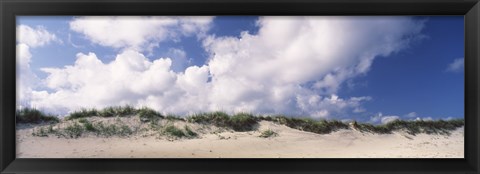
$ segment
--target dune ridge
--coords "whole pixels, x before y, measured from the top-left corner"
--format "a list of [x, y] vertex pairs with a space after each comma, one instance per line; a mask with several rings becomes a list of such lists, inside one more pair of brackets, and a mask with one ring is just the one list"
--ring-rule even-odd
[[[163, 116], [142, 117], [137, 115], [104, 117], [100, 116], [93, 116], [70, 119], [65, 119], [52, 123], [29, 124], [23, 123], [17, 124], [17, 158], [24, 158], [464, 158], [464, 134], [463, 125], [447, 131], [441, 130], [434, 132], [430, 129], [421, 128], [419, 132], [412, 132], [407, 129], [394, 129], [390, 132], [379, 132], [374, 129], [362, 127], [369, 124], [356, 123], [326, 122], [337, 126], [326, 128], [321, 127], [322, 121], [318, 123], [309, 123], [313, 120], [295, 120], [285, 121], [285, 117], [258, 119], [254, 122], [245, 116], [241, 116], [234, 122], [229, 119], [224, 120], [206, 115], [194, 119]], [[329, 132], [314, 132], [328, 130]], [[218, 120], [212, 121], [212, 117]], [[81, 133], [75, 132], [81, 130]]]

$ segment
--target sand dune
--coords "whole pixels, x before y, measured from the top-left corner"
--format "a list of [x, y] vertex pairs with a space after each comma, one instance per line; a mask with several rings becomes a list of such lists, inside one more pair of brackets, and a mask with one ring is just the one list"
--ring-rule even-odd
[[[267, 121], [260, 121], [257, 131], [241, 132], [235, 132], [227, 130], [200, 134], [199, 138], [170, 140], [165, 138], [145, 135], [133, 135], [126, 138], [116, 137], [104, 138], [93, 136], [85, 136], [75, 139], [58, 138], [54, 136], [44, 137], [32, 136], [33, 127], [26, 127], [17, 130], [17, 158], [464, 158], [464, 132], [463, 127], [453, 131], [451, 135], [422, 134], [412, 135], [402, 132], [395, 132], [391, 134], [380, 134], [366, 133], [351, 129], [344, 129], [328, 134], [317, 134], [294, 129]], [[278, 136], [266, 138], [259, 137], [261, 131], [268, 129], [278, 132]]]

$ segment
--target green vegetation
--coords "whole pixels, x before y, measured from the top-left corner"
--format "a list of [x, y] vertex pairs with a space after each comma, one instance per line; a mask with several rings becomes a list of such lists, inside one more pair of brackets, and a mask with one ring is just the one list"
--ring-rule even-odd
[[172, 125], [169, 125], [164, 128], [163, 133], [167, 135], [167, 136], [171, 136], [180, 138], [186, 136], [186, 134], [180, 129]]
[[262, 120], [269, 121], [274, 121], [274, 117], [270, 116], [260, 116], [256, 118], [258, 119], [256, 120], [260, 121]]
[[165, 116], [165, 120], [166, 119], [170, 121], [184, 121], [184, 119], [176, 115], [172, 114], [167, 114], [169, 115]]
[[193, 137], [191, 138], [195, 137], [198, 137], [198, 134], [192, 130], [186, 125], [185, 124], [184, 130], [185, 128], [185, 133], [187, 137]]
[[111, 107], [107, 107], [103, 109], [99, 113], [99, 115], [103, 117], [107, 117], [120, 116], [120, 117], [134, 115], [137, 113], [137, 110], [131, 106], [127, 105], [122, 107], [121, 106]]
[[170, 137], [181, 138], [185, 137], [186, 138], [193, 138], [198, 136], [198, 134], [194, 132], [187, 126], [185, 126], [185, 130], [180, 129], [176, 127], [173, 125], [167, 125], [163, 130], [163, 134], [164, 134]]
[[[185, 119], [181, 117], [171, 114], [165, 116], [154, 110], [146, 107], [138, 109], [128, 106], [107, 107], [101, 110], [91, 109], [83, 109], [71, 113], [65, 120], [75, 120], [73, 123], [63, 128], [43, 127], [34, 130], [32, 135], [41, 137], [53, 134], [70, 138], [78, 138], [84, 133], [89, 132], [99, 136], [107, 137], [114, 136], [127, 136], [135, 133], [129, 126], [122, 123], [118, 117], [130, 116], [137, 115], [142, 123], [148, 122], [150, 129], [171, 137], [184, 138], [182, 137], [191, 138], [196, 137], [199, 135], [186, 125], [183, 129], [174, 126], [169, 124], [175, 121], [214, 125], [221, 128], [225, 128], [237, 131], [251, 131], [257, 129], [258, 121], [270, 121], [296, 129], [321, 134], [327, 134], [342, 129], [350, 129], [349, 124], [334, 120], [315, 120], [308, 118], [293, 118], [281, 115], [271, 116], [255, 116], [249, 113], [239, 113], [232, 115], [222, 112], [214, 112], [194, 114]], [[404, 131], [410, 134], [415, 135], [420, 133], [433, 134], [447, 134], [465, 124], [463, 119], [454, 119], [456, 120], [418, 121], [410, 121], [398, 120], [385, 124], [377, 125], [353, 122], [352, 127], [357, 130], [364, 132], [387, 134], [397, 131]], [[16, 115], [17, 123], [58, 123], [59, 119], [54, 116], [45, 114], [36, 109], [26, 108], [16, 111]], [[92, 122], [87, 118], [92, 116], [107, 117], [117, 117], [116, 123], [107, 125], [102, 122]], [[271, 130], [267, 130], [262, 132], [260, 136], [265, 138], [279, 135]], [[161, 126], [160, 118], [168, 120], [167, 126]]]
[[99, 115], [97, 110], [93, 108], [91, 109], [87, 109], [83, 108], [79, 111], [75, 111], [69, 114], [70, 115], [66, 117], [66, 120], [71, 120], [75, 119], [84, 118], [88, 117], [97, 116]]
[[450, 131], [454, 130], [464, 125], [464, 119], [456, 119], [452, 120], [444, 121], [446, 120], [428, 121], [410, 121], [398, 120], [382, 125], [373, 126], [373, 125], [361, 123], [363, 124], [354, 123], [354, 127], [359, 130], [362, 131], [378, 133], [391, 133], [395, 131], [403, 130], [410, 134], [415, 135], [420, 133], [433, 134], [450, 134]]
[[132, 129], [128, 126], [123, 124], [119, 125], [115, 124], [111, 124], [107, 125], [102, 122], [93, 123], [84, 118], [78, 120], [78, 122], [74, 122], [62, 129], [58, 129], [54, 130], [52, 125], [46, 128], [42, 127], [33, 131], [32, 135], [35, 136], [46, 137], [50, 134], [54, 134], [60, 137], [60, 136], [68, 138], [79, 138], [85, 133], [89, 132], [93, 133], [98, 136], [108, 137], [115, 136], [119, 136], [124, 137], [133, 134]]
[[348, 129], [348, 125], [342, 122], [335, 120], [330, 121], [322, 120], [318, 121], [308, 118], [291, 118], [283, 116], [277, 116], [271, 119], [277, 123], [285, 125], [292, 128], [304, 131], [316, 133], [321, 134], [325, 134], [342, 129]]
[[50, 115], [48, 115], [40, 111], [35, 108], [23, 108], [21, 109], [16, 111], [16, 123], [33, 123], [37, 124], [46, 122], [47, 123], [57, 123], [60, 121], [59, 120], [56, 116]]
[[65, 130], [63, 130], [67, 137], [73, 138], [77, 138], [81, 136], [84, 132], [85, 131], [83, 127], [76, 122], [73, 123], [75, 124], [67, 126], [67, 127], [63, 129]]
[[139, 116], [141, 121], [144, 122], [149, 122], [156, 121], [161, 118], [163, 118], [165, 117], [156, 111], [152, 109], [145, 107], [144, 107], [138, 110], [137, 111], [138, 116]]
[[82, 118], [78, 120], [80, 124], [81, 123], [82, 123], [86, 131], [93, 132], [95, 132], [97, 130], [93, 125], [91, 122], [84, 118]]
[[78, 111], [75, 111], [69, 114], [69, 116], [65, 119], [69, 120], [83, 118], [96, 116], [105, 117], [110, 117], [119, 116], [121, 117], [135, 115], [138, 111], [134, 108], [132, 106], [126, 105], [127, 106], [122, 106], [108, 107], [101, 109], [103, 110], [98, 110], [93, 108], [91, 109], [87, 109], [83, 108]]
[[223, 112], [217, 112], [219, 111], [215, 112], [209, 113], [196, 114], [187, 118], [187, 121], [195, 123], [208, 124], [212, 124], [219, 127], [229, 128], [234, 130], [237, 131], [250, 131], [254, 129], [255, 125], [259, 124], [258, 123], [257, 120], [253, 115], [245, 113], [239, 113], [235, 115], [231, 116]]
[[232, 116], [229, 121], [229, 125], [233, 130], [238, 131], [247, 131], [254, 130], [255, 126], [256, 125], [258, 124], [256, 119], [252, 114], [244, 113], [239, 113]]
[[228, 123], [230, 119], [228, 114], [227, 114], [224, 112], [216, 111], [218, 112], [205, 113], [195, 114], [187, 118], [187, 121], [195, 123], [210, 124], [212, 124], [219, 127], [228, 127]]
[[44, 137], [48, 137], [48, 134], [55, 133], [57, 132], [54, 130], [52, 125], [49, 125], [47, 128], [41, 127], [37, 129], [34, 129], [34, 132], [31, 134], [34, 136]]
[[278, 136], [278, 133], [277, 133], [270, 129], [266, 129], [268, 130], [263, 131], [259, 137], [266, 138]]
[[379, 125], [375, 126], [371, 124], [364, 123], [360, 123], [354, 122], [353, 126], [354, 128], [363, 132], [371, 132], [384, 134], [391, 133], [392, 131], [388, 129], [385, 125]]
[[114, 124], [106, 125], [102, 123], [104, 122], [97, 122], [92, 125], [94, 130], [90, 131], [94, 133], [98, 136], [108, 137], [115, 136], [119, 136], [124, 137], [133, 134], [133, 132], [129, 126], [125, 125], [118, 125]]
[[[75, 111], [69, 114], [66, 118], [66, 120], [71, 120], [84, 118], [97, 116], [104, 117], [124, 117], [129, 116], [138, 115], [142, 122], [149, 122], [160, 119], [165, 117], [156, 111], [150, 108], [144, 107], [139, 109], [135, 109], [134, 107], [128, 105], [124, 106], [115, 106], [103, 108], [102, 110], [98, 110], [93, 108], [91, 109], [86, 109], [84, 108], [78, 111]], [[172, 117], [168, 119], [176, 120], [180, 120], [182, 119], [175, 116], [170, 116]]]

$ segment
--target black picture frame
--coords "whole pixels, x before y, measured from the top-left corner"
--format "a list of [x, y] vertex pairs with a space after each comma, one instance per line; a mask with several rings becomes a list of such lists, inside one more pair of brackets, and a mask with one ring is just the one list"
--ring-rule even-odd
[[[201, 0], [43, 0], [0, 0], [0, 36], [1, 40], [0, 53], [0, 114], [0, 173], [7, 173], [188, 173], [399, 173], [457, 173], [468, 174], [479, 173], [480, 168], [479, 119], [479, 107], [480, 35], [480, 5], [477, 0]], [[465, 159], [459, 159], [15, 159], [15, 153], [15, 65], [16, 44], [15, 35], [15, 19], [16, 15], [465, 15]]]

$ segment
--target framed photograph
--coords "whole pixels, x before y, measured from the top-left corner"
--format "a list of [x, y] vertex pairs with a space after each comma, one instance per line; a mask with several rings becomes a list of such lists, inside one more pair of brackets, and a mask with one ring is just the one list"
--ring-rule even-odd
[[103, 1], [46, 1], [17, 0], [1, 2], [1, 66], [0, 173], [230, 173], [346, 173], [478, 173], [480, 168], [478, 139], [479, 73], [479, 1], [382, 1], [215, 1], [135, 1], [125, 0]]

